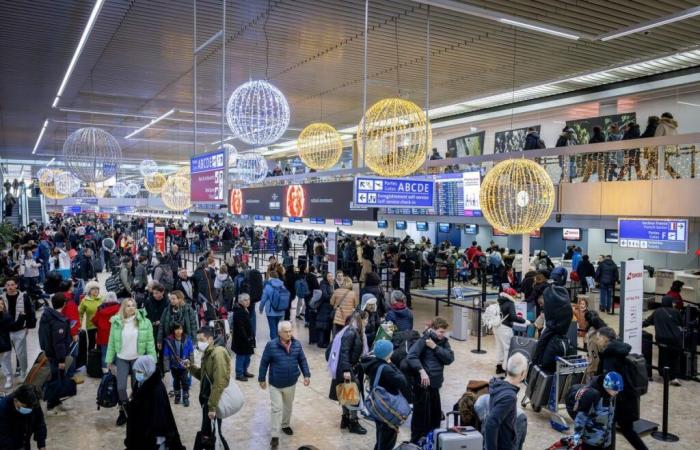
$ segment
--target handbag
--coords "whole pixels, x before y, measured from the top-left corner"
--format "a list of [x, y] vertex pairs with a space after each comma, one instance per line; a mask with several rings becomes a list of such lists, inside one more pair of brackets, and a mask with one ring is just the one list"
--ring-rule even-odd
[[[234, 415], [241, 410], [245, 403], [245, 399], [244, 395], [238, 386], [234, 381], [230, 381], [228, 386], [223, 391], [216, 409], [217, 418], [224, 419]], [[213, 386], [210, 379], [206, 376], [210, 386]]]
[[357, 406], [360, 402], [360, 395], [358, 387], [356, 383], [346, 380], [345, 382], [341, 383], [336, 386], [336, 394], [339, 402], [341, 406]]
[[378, 385], [382, 371], [386, 366], [386, 364], [382, 364], [377, 371], [372, 388], [365, 400], [365, 411], [362, 413], [376, 421], [380, 422], [396, 431], [406, 420], [411, 413], [411, 407], [407, 400], [401, 394], [395, 395], [390, 393], [382, 387]]

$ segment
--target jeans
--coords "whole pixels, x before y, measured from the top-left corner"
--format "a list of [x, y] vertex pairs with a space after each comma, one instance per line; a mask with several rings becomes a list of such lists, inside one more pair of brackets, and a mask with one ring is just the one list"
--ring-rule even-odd
[[613, 286], [608, 286], [600, 285], [600, 307], [608, 311], [611, 309], [613, 298]]
[[[119, 396], [119, 401], [122, 403], [126, 403], [128, 400], [127, 387], [127, 379], [130, 375], [133, 365], [136, 360], [125, 360], [115, 357], [114, 363], [116, 366], [117, 389]], [[132, 376], [132, 391], [135, 381]]]
[[280, 437], [281, 428], [282, 429], [290, 426], [290, 422], [295, 392], [296, 385], [283, 388], [277, 388], [269, 384], [270, 397], [271, 399], [271, 437]]
[[26, 375], [27, 371], [28, 362], [27, 353], [27, 330], [22, 330], [10, 332], [10, 336], [12, 343], [14, 349], [19, 363], [19, 367], [22, 374]]
[[[53, 381], [59, 379], [61, 376], [61, 371], [58, 366], [58, 360], [53, 358], [49, 358], [49, 362], [51, 371], [51, 376], [50, 380]], [[47, 410], [50, 410], [62, 403], [60, 398], [52, 397], [46, 397], [47, 405]], [[48, 390], [47, 389], [47, 393], [52, 391]]]
[[376, 442], [374, 450], [393, 450], [397, 441], [398, 433], [397, 431], [381, 422], [375, 421], [376, 427]]
[[187, 370], [183, 368], [175, 368], [173, 367], [170, 369], [173, 380], [173, 386], [177, 396], [180, 392], [182, 390], [184, 394], [184, 398], [188, 398], [189, 396], [190, 383], [189, 374]]
[[243, 377], [248, 370], [251, 360], [251, 355], [244, 355], [236, 354], [235, 363], [235, 369], [236, 377]]
[[267, 319], [269, 327], [269, 330], [270, 340], [276, 339], [278, 336], [278, 324], [283, 316], [273, 316], [267, 315]]
[[252, 334], [254, 336], [256, 336], [257, 313], [257, 308], [255, 308], [255, 304], [251, 304], [250, 313], [250, 318]]

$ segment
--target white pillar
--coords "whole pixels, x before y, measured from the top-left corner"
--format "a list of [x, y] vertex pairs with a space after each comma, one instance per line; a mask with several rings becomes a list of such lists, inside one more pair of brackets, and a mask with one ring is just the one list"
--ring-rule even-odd
[[522, 278], [530, 269], [530, 259], [529, 255], [530, 251], [530, 235], [526, 233], [522, 235]]

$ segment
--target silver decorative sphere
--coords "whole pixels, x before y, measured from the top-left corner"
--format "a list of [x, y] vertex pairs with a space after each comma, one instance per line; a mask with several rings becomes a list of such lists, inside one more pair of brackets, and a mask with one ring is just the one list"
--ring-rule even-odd
[[79, 129], [69, 135], [63, 146], [63, 161], [71, 172], [79, 179], [86, 182], [97, 182], [104, 181], [116, 175], [118, 166], [122, 157], [122, 151], [116, 139], [109, 133], [98, 128], [89, 127]]
[[80, 190], [80, 181], [73, 176], [70, 172], [62, 172], [54, 176], [54, 182], [57, 192], [64, 195], [72, 195], [76, 193]]
[[139, 165], [139, 170], [142, 176], [146, 177], [152, 175], [158, 171], [158, 166], [155, 160], [147, 159], [142, 161]]
[[226, 113], [229, 126], [235, 136], [245, 142], [252, 145], [267, 145], [275, 142], [281, 137], [288, 127], [290, 118], [290, 110], [286, 98], [280, 90], [266, 81], [260, 80], [255, 80], [243, 84], [234, 91], [228, 100]]
[[126, 195], [127, 193], [127, 185], [123, 182], [116, 182], [114, 186], [112, 188], [112, 194], [116, 197], [122, 197]]
[[256, 184], [261, 182], [266, 178], [268, 171], [268, 163], [262, 155], [255, 153], [247, 153], [245, 154], [239, 154], [236, 165], [232, 171], [235, 180], [245, 184]]
[[134, 183], [129, 183], [127, 186], [127, 194], [131, 196], [135, 196], [139, 194], [140, 190], [140, 186], [138, 184]]

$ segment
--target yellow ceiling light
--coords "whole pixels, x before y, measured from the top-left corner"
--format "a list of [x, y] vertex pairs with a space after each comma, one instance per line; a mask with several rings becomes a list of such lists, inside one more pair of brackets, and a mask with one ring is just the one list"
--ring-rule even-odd
[[159, 194], [161, 193], [166, 182], [166, 178], [161, 172], [156, 172], [150, 175], [144, 176], [144, 186], [147, 191], [152, 194]]
[[358, 127], [358, 135], [357, 140], [360, 152], [364, 152], [365, 165], [378, 174], [387, 177], [398, 177], [412, 174], [424, 163], [428, 150], [432, 144], [432, 133], [425, 112], [413, 102], [399, 98], [389, 98], [377, 102], [368, 109]]
[[485, 218], [493, 227], [509, 234], [526, 234], [541, 228], [549, 218], [553, 209], [555, 196], [554, 187], [551, 179], [542, 166], [530, 160], [522, 159], [510, 159], [501, 162], [488, 171], [482, 183], [480, 193], [480, 204]]
[[337, 163], [341, 156], [343, 146], [341, 137], [337, 130], [331, 125], [324, 123], [312, 123], [303, 129], [298, 138], [297, 143], [299, 156], [307, 167], [317, 170], [323, 170], [331, 168]]
[[55, 179], [65, 171], [58, 169], [47, 169], [47, 171], [43, 173], [39, 180], [39, 186], [41, 191], [44, 196], [50, 199], [63, 199], [68, 197], [68, 195], [60, 193], [57, 189], [55, 183]]
[[163, 186], [161, 194], [162, 201], [167, 208], [173, 211], [182, 211], [191, 207], [190, 196], [190, 181], [189, 177], [179, 175], [175, 175], [169, 177]]

